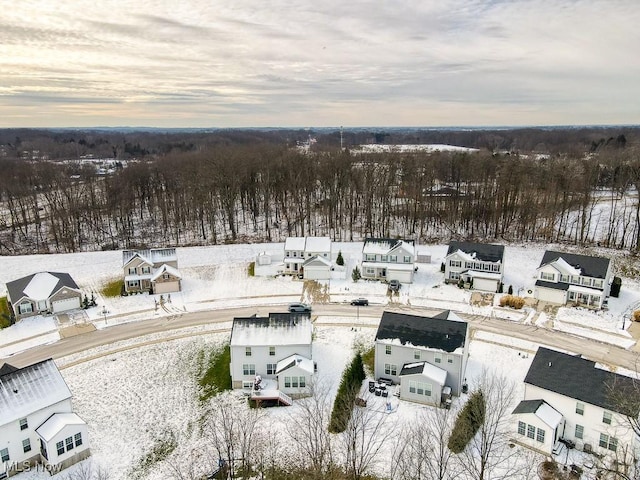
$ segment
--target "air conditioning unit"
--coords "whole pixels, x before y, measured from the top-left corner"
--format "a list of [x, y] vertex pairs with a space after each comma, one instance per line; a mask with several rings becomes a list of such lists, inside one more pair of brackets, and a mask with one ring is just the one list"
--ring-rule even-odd
[[592, 448], [591, 444], [587, 443], [585, 443], [583, 447], [583, 451], [586, 453], [592, 453]]

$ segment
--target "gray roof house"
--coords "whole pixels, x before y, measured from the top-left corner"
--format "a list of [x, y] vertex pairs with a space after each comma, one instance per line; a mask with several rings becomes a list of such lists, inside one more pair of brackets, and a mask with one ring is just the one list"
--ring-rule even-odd
[[431, 317], [425, 317], [394, 312], [384, 311], [375, 338], [375, 377], [388, 379], [395, 384], [400, 384], [400, 398], [420, 403], [440, 405], [443, 389], [448, 386], [454, 395], [459, 395], [463, 385], [468, 355], [469, 335], [468, 324], [448, 310]]
[[562, 305], [573, 304], [599, 309], [605, 305], [609, 296], [613, 269], [612, 261], [608, 258], [593, 256], [553, 251], [547, 250], [544, 254], [540, 264], [536, 271], [536, 280], [534, 292], [534, 297], [541, 301]]
[[462, 280], [464, 284], [474, 289], [492, 292], [498, 292], [503, 281], [504, 267], [504, 245], [469, 242], [451, 241], [444, 260], [445, 270], [445, 283], [457, 283]]
[[560, 438], [574, 441], [579, 449], [608, 455], [622, 447], [631, 447], [630, 452], [639, 447], [638, 440], [629, 427], [628, 417], [638, 418], [640, 411], [640, 383], [634, 379], [599, 367], [595, 362], [582, 357], [540, 347], [535, 356], [524, 380], [525, 388], [524, 398], [513, 412], [515, 418], [514, 439], [534, 449], [549, 454], [556, 446]]
[[11, 306], [17, 319], [40, 314], [57, 313], [81, 307], [82, 294], [77, 284], [68, 273], [52, 272], [39, 272], [7, 283], [7, 299]]

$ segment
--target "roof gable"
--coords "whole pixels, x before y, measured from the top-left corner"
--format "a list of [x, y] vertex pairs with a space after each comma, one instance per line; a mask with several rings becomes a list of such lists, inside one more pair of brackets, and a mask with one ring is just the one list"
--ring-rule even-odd
[[612, 396], [613, 390], [638, 392], [639, 387], [632, 378], [601, 369], [596, 367], [594, 362], [581, 357], [560, 352], [543, 347], [539, 347], [525, 378], [525, 383], [547, 390], [609, 410], [624, 414], [621, 407]]
[[471, 242], [466, 242], [450, 241], [448, 249], [447, 256], [458, 251], [459, 250], [470, 255], [477, 260], [489, 262], [503, 262], [504, 258], [504, 246], [495, 244], [487, 244]]
[[386, 254], [397, 247], [402, 246], [409, 252], [413, 252], [415, 248], [415, 242], [412, 240], [392, 239], [384, 238], [366, 238], [364, 242], [363, 249], [363, 254]]
[[559, 268], [567, 264], [575, 270], [580, 270], [583, 276], [605, 279], [609, 269], [610, 261], [608, 258], [560, 252], [547, 250], [544, 254], [541, 262], [539, 268], [556, 261], [562, 259], [558, 264]]
[[451, 353], [456, 350], [464, 347], [466, 339], [467, 324], [450, 311], [445, 311], [433, 317], [424, 317], [385, 311], [382, 316], [376, 336], [376, 340], [389, 341], [398, 340], [401, 344], [441, 350]]
[[25, 296], [36, 301], [46, 300], [55, 292], [65, 287], [78, 290], [78, 286], [68, 273], [56, 272], [40, 272], [9, 282], [6, 285], [11, 299], [14, 303]]

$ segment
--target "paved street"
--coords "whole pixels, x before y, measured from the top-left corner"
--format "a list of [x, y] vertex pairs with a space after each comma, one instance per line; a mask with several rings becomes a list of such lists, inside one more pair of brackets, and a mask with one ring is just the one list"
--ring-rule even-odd
[[[127, 323], [62, 339], [55, 343], [34, 348], [5, 359], [18, 368], [48, 358], [59, 358], [124, 340], [140, 338], [140, 342], [134, 342], [134, 346], [127, 346], [126, 349], [135, 348], [144, 344], [160, 342], [188, 336], [202, 335], [204, 332], [180, 332], [181, 329], [200, 325], [230, 322], [234, 317], [249, 316], [254, 314], [265, 315], [270, 311], [285, 311], [285, 305], [280, 309], [272, 306], [259, 308], [253, 307], [215, 310], [182, 314], [172, 319], [165, 317]], [[500, 319], [459, 313], [459, 316], [470, 323], [474, 329], [517, 338], [583, 354], [587, 358], [609, 365], [616, 365], [631, 369], [637, 369], [638, 353], [592, 339], [580, 337], [566, 333]], [[437, 314], [436, 310], [410, 307], [388, 308], [381, 306], [357, 307], [346, 305], [328, 304], [330, 305], [314, 305], [313, 318], [321, 317], [342, 317], [346, 320], [339, 325], [367, 325], [366, 319], [380, 318], [384, 310], [391, 310], [420, 315]], [[160, 332], [168, 333], [163, 339], [150, 341], [139, 337]], [[87, 352], [87, 359], [95, 358]], [[221, 330], [228, 327], [221, 324]]]

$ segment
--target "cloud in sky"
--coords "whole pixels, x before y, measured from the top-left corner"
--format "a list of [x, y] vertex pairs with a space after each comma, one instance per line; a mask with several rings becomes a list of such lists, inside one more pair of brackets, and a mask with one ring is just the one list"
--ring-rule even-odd
[[174, 127], [328, 126], [404, 125], [408, 126], [601, 124], [640, 123], [640, 28], [640, 3], [636, 0], [429, 0], [387, 2], [328, 0], [321, 2], [272, 0], [226, 1], [216, 0], [154, 1], [148, 0], [6, 0], [0, 11], [0, 127], [127, 125]]

